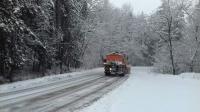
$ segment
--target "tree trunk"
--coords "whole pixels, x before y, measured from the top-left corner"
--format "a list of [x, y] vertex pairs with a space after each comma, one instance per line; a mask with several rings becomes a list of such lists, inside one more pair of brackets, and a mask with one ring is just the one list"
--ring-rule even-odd
[[13, 78], [13, 67], [11, 67], [9, 72], [9, 76], [8, 74], [7, 79], [10, 81], [8, 82], [13, 82], [14, 81]]
[[167, 22], [169, 22], [168, 25], [169, 29], [168, 27], [168, 36], [169, 42], [170, 56], [172, 67], [172, 71], [174, 76], [176, 73], [176, 71], [174, 61], [173, 48], [172, 40], [171, 33], [172, 21], [172, 17], [169, 18], [171, 19]]
[[194, 72], [194, 68], [193, 63], [191, 63], [190, 68], [190, 72]]
[[196, 48], [194, 55], [192, 57], [190, 65], [190, 72], [194, 72], [194, 63], [193, 65], [195, 58], [196, 58], [199, 47], [200, 43], [199, 44], [198, 38], [199, 26], [195, 26], [195, 38], [197, 47]]
[[198, 24], [195, 28], [195, 38], [198, 43], [198, 35], [199, 27]]
[[63, 63], [64, 62], [60, 61], [60, 74], [64, 73], [63, 72]]
[[177, 74], [176, 73], [174, 61], [173, 51], [173, 47], [171, 39], [170, 40], [169, 44], [170, 42], [170, 56], [172, 67], [173, 75]]

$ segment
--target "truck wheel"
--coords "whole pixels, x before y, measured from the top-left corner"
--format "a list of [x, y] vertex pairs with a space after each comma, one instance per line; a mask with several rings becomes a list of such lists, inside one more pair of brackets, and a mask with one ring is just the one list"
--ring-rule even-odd
[[119, 75], [120, 77], [124, 77], [126, 75], [124, 73]]
[[105, 73], [105, 76], [110, 76], [110, 74], [109, 73]]

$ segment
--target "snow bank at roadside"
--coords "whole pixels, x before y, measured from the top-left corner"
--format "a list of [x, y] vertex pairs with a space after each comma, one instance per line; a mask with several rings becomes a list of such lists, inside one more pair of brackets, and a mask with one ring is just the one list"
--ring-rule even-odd
[[200, 73], [183, 73], [179, 75], [183, 78], [185, 78], [190, 79], [188, 78], [192, 79], [195, 79], [200, 80]]
[[76, 72], [63, 74], [51, 76], [47, 76], [42, 78], [33, 79], [24, 81], [21, 81], [9, 84], [0, 85], [0, 93], [4, 93], [14, 91], [20, 90], [28, 88], [30, 88], [38, 86], [43, 85], [54, 82], [58, 81], [65, 80], [72, 78], [79, 77], [83, 75], [88, 75], [102, 72], [103, 70], [103, 68], [98, 68], [90, 70]]

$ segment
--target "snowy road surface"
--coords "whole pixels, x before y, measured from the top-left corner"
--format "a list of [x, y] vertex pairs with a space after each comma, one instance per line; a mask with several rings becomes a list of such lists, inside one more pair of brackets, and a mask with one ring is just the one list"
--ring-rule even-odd
[[[100, 69], [88, 70], [88, 71], [76, 73], [69, 74], [60, 75], [56, 76], [45, 77], [45, 78], [26, 81], [19, 82], [12, 84], [4, 85], [0, 86], [0, 112], [63, 112], [70, 112], [84, 107], [95, 101], [118, 86], [125, 81], [129, 77], [122, 77], [124, 78], [116, 77], [105, 77], [102, 68]], [[28, 84], [30, 86], [24, 86]]]
[[106, 96], [90, 106], [80, 111], [81, 112], [200, 112], [200, 85], [199, 74], [185, 74], [177, 76], [157, 74], [152, 72], [151, 68], [135, 67], [137, 68], [132, 68], [132, 73], [129, 79], [118, 88], [107, 95]]

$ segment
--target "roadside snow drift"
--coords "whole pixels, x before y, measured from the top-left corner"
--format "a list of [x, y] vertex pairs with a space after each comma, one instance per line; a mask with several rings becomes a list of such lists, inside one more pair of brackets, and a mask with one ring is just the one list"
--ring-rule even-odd
[[21, 81], [9, 84], [0, 85], [0, 94], [3, 93], [15, 91], [21, 90], [29, 88], [37, 87], [42, 85], [46, 85], [50, 83], [58, 82], [63, 80], [67, 80], [73, 78], [79, 77], [82, 76], [95, 74], [99, 73], [103, 71], [103, 68], [97, 68], [95, 69], [89, 70], [77, 72], [63, 74], [51, 76], [47, 76], [42, 78], [32, 79], [24, 81]]
[[132, 68], [132, 73], [127, 81], [117, 89], [95, 103], [89, 107], [84, 109], [79, 112], [200, 112], [200, 81], [196, 74], [183, 74], [178, 76], [158, 74], [152, 72], [151, 68], [146, 68], [139, 67], [137, 68]]

